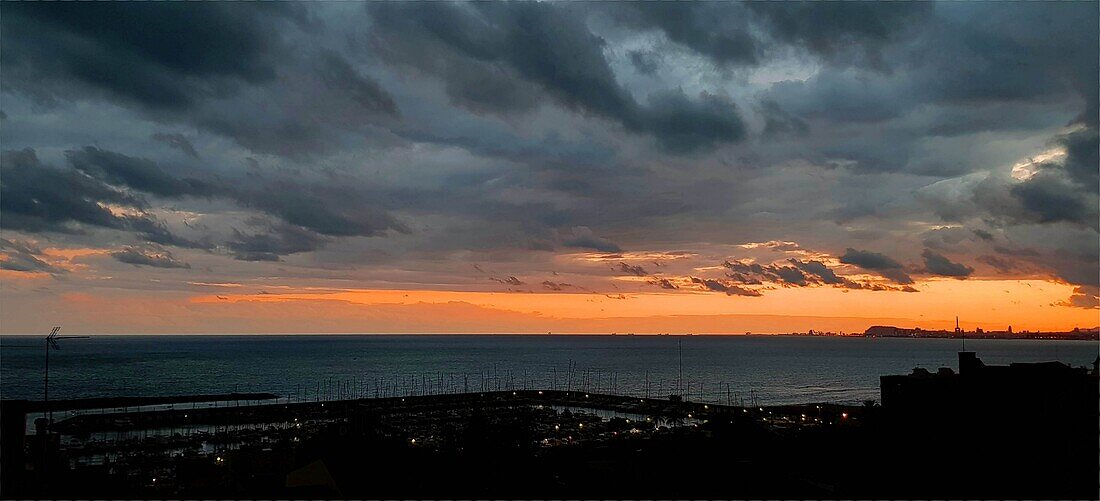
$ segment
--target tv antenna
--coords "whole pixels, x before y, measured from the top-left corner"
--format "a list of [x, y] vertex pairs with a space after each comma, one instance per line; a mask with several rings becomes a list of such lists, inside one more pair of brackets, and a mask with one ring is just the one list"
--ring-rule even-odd
[[678, 339], [678, 393], [683, 396], [683, 376], [682, 353], [682, 339]]
[[959, 338], [961, 342], [961, 347], [963, 352], [966, 352], [965, 341], [966, 338], [965, 333], [966, 332], [961, 329], [958, 316], [956, 316], [956, 324], [954, 332]]
[[47, 419], [47, 426], [52, 423], [52, 409], [49, 405], [49, 356], [51, 348], [59, 351], [61, 347], [57, 340], [68, 339], [88, 339], [90, 336], [58, 336], [61, 326], [54, 326], [45, 339], [45, 365], [44, 388], [44, 414]]

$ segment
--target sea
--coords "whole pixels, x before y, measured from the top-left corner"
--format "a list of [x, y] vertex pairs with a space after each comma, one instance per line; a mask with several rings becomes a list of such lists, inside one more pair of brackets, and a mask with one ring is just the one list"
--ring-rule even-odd
[[[84, 339], [65, 339], [49, 355], [49, 390], [51, 399], [127, 396], [160, 396], [255, 392], [272, 393], [289, 402], [351, 398], [526, 389], [563, 389], [655, 397], [682, 394], [691, 400], [750, 405], [769, 405], [822, 402], [851, 404], [879, 399], [879, 376], [906, 373], [917, 367], [934, 371], [943, 366], [957, 370], [959, 350], [974, 351], [987, 365], [1017, 362], [1060, 361], [1076, 366], [1091, 366], [1100, 351], [1096, 341], [1022, 340], [973, 340], [889, 338], [766, 336], [394, 335], [233, 335], [111, 336], [99, 335]], [[0, 398], [42, 400], [45, 349], [43, 337], [0, 336]]]

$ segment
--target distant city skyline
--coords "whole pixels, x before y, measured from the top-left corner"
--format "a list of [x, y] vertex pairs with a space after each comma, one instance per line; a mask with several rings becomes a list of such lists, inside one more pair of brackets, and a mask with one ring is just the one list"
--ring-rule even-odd
[[348, 3], [3, 4], [0, 20], [0, 334], [45, 333], [55, 324], [70, 333], [721, 333], [865, 330], [874, 324], [952, 330], [958, 315], [964, 328], [1063, 331], [1100, 326], [1100, 27], [1099, 3]]

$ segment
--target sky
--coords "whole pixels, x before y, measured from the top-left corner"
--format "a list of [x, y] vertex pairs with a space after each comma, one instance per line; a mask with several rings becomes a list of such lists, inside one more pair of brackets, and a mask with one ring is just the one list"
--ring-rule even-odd
[[1100, 3], [253, 3], [4, 3], [0, 17], [0, 333], [41, 333], [58, 324], [71, 333], [729, 333], [822, 330], [860, 332], [874, 324], [948, 328], [961, 316], [963, 328], [1060, 330], [1100, 326], [1100, 171], [1098, 165]]

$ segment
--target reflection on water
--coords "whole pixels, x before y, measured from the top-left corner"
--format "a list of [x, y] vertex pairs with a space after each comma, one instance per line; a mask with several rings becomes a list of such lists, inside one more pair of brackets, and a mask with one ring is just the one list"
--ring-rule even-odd
[[[271, 391], [290, 401], [530, 388], [576, 389], [655, 397], [681, 393], [696, 401], [771, 404], [817, 401], [852, 403], [878, 398], [879, 375], [905, 373], [918, 366], [933, 369], [943, 366], [955, 368], [960, 340], [737, 336], [363, 336], [97, 336], [85, 343], [73, 343], [51, 355], [51, 396], [55, 398], [172, 395]], [[966, 340], [966, 345], [989, 364], [1057, 360], [1079, 366], [1090, 364], [1097, 355], [1097, 343], [1088, 341], [1012, 340]], [[4, 398], [41, 399], [42, 354], [35, 350], [4, 350], [0, 366], [0, 394]], [[23, 344], [33, 338], [4, 337], [4, 344]], [[679, 377], [678, 346], [683, 343], [683, 379]]]

